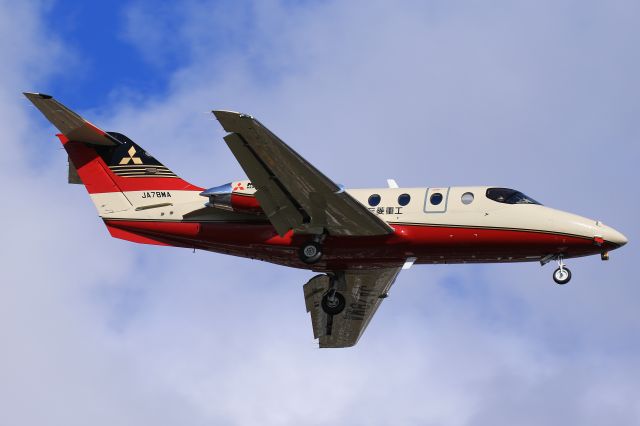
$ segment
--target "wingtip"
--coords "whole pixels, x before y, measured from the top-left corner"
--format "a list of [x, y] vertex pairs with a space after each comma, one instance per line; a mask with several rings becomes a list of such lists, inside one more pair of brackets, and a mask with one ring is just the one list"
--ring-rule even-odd
[[226, 117], [233, 116], [241, 118], [254, 118], [249, 114], [243, 113], [235, 111], [225, 110], [212, 110], [212, 112], [216, 118], [220, 119]]
[[212, 112], [221, 125], [225, 131], [232, 133], [235, 132], [239, 132], [246, 124], [242, 124], [244, 119], [253, 120], [253, 116], [233, 111], [217, 110], [212, 111]]
[[23, 92], [23, 93], [26, 97], [30, 99], [34, 98], [45, 99], [52, 99], [52, 97], [51, 95], [35, 92]]
[[228, 110], [212, 110], [212, 113], [216, 114], [218, 113], [222, 113], [222, 114], [226, 113], [235, 114], [241, 114], [240, 112]]

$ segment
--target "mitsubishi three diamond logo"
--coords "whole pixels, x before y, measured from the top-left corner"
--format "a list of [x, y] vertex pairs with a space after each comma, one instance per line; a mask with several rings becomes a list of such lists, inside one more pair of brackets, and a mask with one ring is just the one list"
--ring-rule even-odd
[[133, 164], [139, 165], [143, 164], [143, 163], [140, 157], [136, 157], [135, 155], [136, 153], [136, 149], [132, 146], [128, 151], [128, 157], [126, 157], [122, 158], [119, 164], [121, 165], [125, 165], [129, 164], [130, 160]]

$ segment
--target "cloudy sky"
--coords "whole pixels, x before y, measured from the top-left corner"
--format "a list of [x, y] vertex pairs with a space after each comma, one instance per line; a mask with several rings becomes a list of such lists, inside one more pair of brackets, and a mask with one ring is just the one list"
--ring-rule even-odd
[[[0, 174], [3, 180], [0, 306], [0, 425], [105, 425], [401, 424], [434, 425], [541, 424], [640, 425], [640, 288], [637, 277], [640, 201], [637, 190], [640, 129], [640, 4], [635, 1], [276, 1], [97, 2], [0, 0], [0, 122], [3, 130]], [[222, 140], [223, 130], [207, 112], [214, 108], [251, 112], [335, 181], [351, 187], [383, 186], [389, 176], [405, 186], [502, 185], [517, 188], [550, 206], [599, 219], [625, 233], [631, 242], [604, 264], [598, 257], [569, 261], [574, 275], [571, 285], [559, 287], [551, 280], [552, 267], [535, 264], [415, 267], [403, 272], [357, 347], [344, 350], [317, 350], [304, 306], [302, 286], [312, 274], [258, 262], [180, 249], [136, 245], [110, 238], [81, 186], [66, 185], [66, 159], [48, 122], [20, 95], [24, 90], [50, 93], [103, 128], [126, 133], [177, 173], [201, 186], [214, 186], [244, 175]]]

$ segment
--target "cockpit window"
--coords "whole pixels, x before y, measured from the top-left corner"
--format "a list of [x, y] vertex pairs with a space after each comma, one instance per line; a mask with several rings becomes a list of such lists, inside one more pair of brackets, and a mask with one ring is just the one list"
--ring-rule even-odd
[[533, 199], [527, 196], [521, 192], [511, 189], [505, 188], [489, 188], [486, 192], [486, 197], [497, 202], [509, 204], [535, 204], [540, 205], [540, 203]]

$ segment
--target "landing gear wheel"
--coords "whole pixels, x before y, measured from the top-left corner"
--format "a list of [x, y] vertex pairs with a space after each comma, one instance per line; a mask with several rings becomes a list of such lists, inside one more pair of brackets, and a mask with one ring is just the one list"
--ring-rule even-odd
[[563, 285], [569, 282], [571, 278], [571, 272], [568, 268], [564, 267], [559, 267], [554, 271], [553, 276], [553, 278], [556, 283], [560, 285]]
[[323, 254], [321, 245], [315, 242], [308, 242], [301, 247], [299, 251], [299, 256], [301, 260], [305, 263], [310, 264], [316, 263], [321, 258]]
[[344, 296], [340, 293], [331, 289], [327, 294], [324, 295], [321, 302], [321, 306], [324, 312], [330, 315], [336, 315], [342, 312], [346, 306], [346, 302]]

